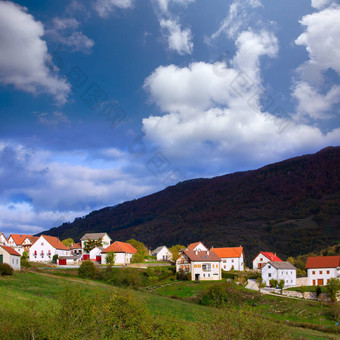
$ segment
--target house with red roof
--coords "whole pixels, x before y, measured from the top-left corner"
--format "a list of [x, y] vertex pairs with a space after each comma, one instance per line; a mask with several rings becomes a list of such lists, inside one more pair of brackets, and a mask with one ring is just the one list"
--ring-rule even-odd
[[242, 271], [244, 270], [244, 254], [243, 247], [239, 246], [241, 247], [237, 247], [215, 248], [210, 249], [215, 252], [221, 259], [221, 264], [222, 270], [227, 271], [233, 270]]
[[0, 245], [7, 245], [7, 239], [5, 235], [1, 232], [0, 233]]
[[117, 241], [116, 241], [102, 251], [101, 262], [103, 264], [107, 264], [106, 257], [108, 253], [113, 251], [115, 255], [115, 259], [114, 264], [117, 265], [126, 265], [130, 263], [131, 261], [132, 256], [137, 253], [137, 251], [131, 244], [123, 242]]
[[200, 250], [193, 250], [185, 249], [176, 261], [176, 272], [186, 273], [189, 274], [192, 281], [210, 280], [222, 280], [221, 259], [213, 250], [208, 251]]
[[25, 250], [26, 251], [29, 252], [29, 250], [31, 246], [34, 242], [34, 238], [32, 235], [22, 234], [10, 234], [7, 241], [7, 245], [14, 248], [21, 256]]
[[21, 255], [13, 248], [8, 246], [0, 245], [0, 264], [2, 263], [6, 263], [10, 265], [14, 270], [20, 270], [20, 259]]
[[197, 251], [195, 250], [202, 251], [208, 251], [208, 248], [204, 246], [204, 244], [203, 243], [199, 241], [199, 242], [192, 243], [188, 245], [187, 249], [191, 251]]
[[276, 254], [269, 252], [260, 252], [255, 258], [252, 262], [253, 262], [253, 269], [261, 269], [264, 265], [270, 261], [282, 261]]
[[317, 286], [316, 285], [320, 286], [327, 285], [328, 281], [332, 278], [340, 278], [340, 256], [319, 256], [315, 257], [308, 257], [305, 268], [307, 269], [308, 285], [313, 286]]
[[58, 257], [68, 256], [72, 255], [70, 249], [63, 244], [58, 238], [51, 236], [41, 235], [35, 243], [31, 246], [29, 254], [29, 260], [33, 262], [51, 262], [54, 255], [58, 255]]

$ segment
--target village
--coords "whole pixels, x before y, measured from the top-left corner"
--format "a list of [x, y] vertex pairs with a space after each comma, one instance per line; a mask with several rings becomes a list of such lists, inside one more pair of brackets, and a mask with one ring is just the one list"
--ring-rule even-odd
[[[245, 268], [245, 256], [243, 247], [208, 248], [201, 242], [190, 243], [186, 248], [179, 249], [178, 258], [173, 258], [173, 253], [164, 245], [148, 252], [157, 262], [174, 263], [176, 267], [176, 273], [186, 276], [189, 281], [217, 281], [222, 280], [222, 273], [232, 271], [241, 272], [249, 270], [260, 272], [262, 280], [248, 284], [249, 289], [259, 289], [267, 287], [274, 289], [280, 287], [282, 293], [282, 288], [305, 286], [326, 286], [331, 280], [340, 278], [340, 256], [315, 256], [307, 258], [306, 269], [307, 277], [297, 277], [297, 268], [288, 261], [282, 261], [275, 253], [261, 251], [252, 261], [252, 268]], [[37, 236], [18, 234], [12, 234], [7, 237], [0, 232], [0, 263], [8, 263], [15, 271], [20, 271], [21, 256], [26, 255], [30, 262], [47, 263], [52, 263], [61, 268], [68, 266], [73, 267], [79, 267], [83, 261], [91, 261], [98, 266], [108, 266], [108, 254], [114, 254], [113, 260], [109, 262], [116, 266], [131, 266], [131, 260], [138, 250], [130, 243], [112, 240], [107, 233], [87, 233], [81, 238], [79, 243], [72, 244], [68, 247], [56, 237], [45, 235]]]

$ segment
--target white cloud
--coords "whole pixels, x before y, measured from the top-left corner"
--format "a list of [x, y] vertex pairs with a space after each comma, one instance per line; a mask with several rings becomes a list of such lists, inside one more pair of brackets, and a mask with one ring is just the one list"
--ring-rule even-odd
[[96, 0], [94, 4], [94, 8], [97, 12], [99, 16], [105, 18], [107, 17], [117, 8], [123, 9], [127, 9], [132, 8], [134, 4], [134, 0]]
[[241, 168], [252, 162], [262, 162], [276, 161], [283, 158], [293, 150], [316, 150], [328, 144], [339, 144], [340, 129], [334, 130], [324, 136], [318, 128], [296, 123], [287, 116], [280, 118], [261, 109], [260, 99], [264, 92], [261, 79], [260, 59], [264, 56], [274, 57], [278, 50], [277, 38], [272, 34], [263, 30], [258, 34], [251, 31], [241, 32], [236, 41], [237, 51], [229, 66], [224, 63], [211, 64], [203, 62], [193, 63], [183, 68], [172, 65], [158, 67], [145, 81], [144, 88], [148, 91], [153, 102], [159, 106], [164, 115], [151, 116], [143, 120], [143, 128], [146, 138], [162, 148], [165, 154], [180, 163], [189, 159], [193, 168], [214, 169], [211, 173], [222, 170], [215, 167], [224, 166], [223, 172], [230, 171], [236, 167]]
[[195, 2], [195, 0], [155, 0], [158, 6], [160, 11], [164, 14], [168, 13], [169, 9], [169, 5], [174, 4], [180, 5], [182, 6], [186, 6], [190, 3]]
[[328, 114], [330, 110], [335, 104], [340, 103], [340, 86], [335, 85], [330, 89], [328, 93], [324, 95], [319, 93], [316, 88], [312, 87], [309, 83], [301, 81], [296, 86], [294, 89], [293, 95], [298, 101], [298, 111], [302, 116], [307, 115], [314, 119], [321, 119], [330, 118], [335, 115]]
[[0, 83], [7, 85], [13, 85], [18, 89], [32, 93], [37, 93], [44, 92], [52, 94], [58, 102], [64, 103], [70, 90], [70, 86], [65, 80], [60, 78], [49, 70], [48, 66], [50, 59], [45, 41], [41, 38], [44, 34], [44, 30], [43, 25], [26, 12], [26, 9], [10, 2], [0, 2], [0, 46], [1, 50], [0, 57]]
[[61, 112], [56, 111], [51, 114], [47, 113], [35, 113], [36, 117], [37, 116], [39, 123], [43, 124], [43, 125], [56, 127], [57, 126], [70, 123], [70, 121], [66, 115]]
[[236, 37], [242, 28], [246, 28], [249, 22], [250, 14], [249, 8], [253, 9], [262, 6], [261, 2], [258, 0], [234, 0], [230, 6], [228, 15], [223, 21], [220, 25], [219, 29], [208, 38], [207, 42], [212, 39], [219, 37], [222, 33], [226, 33], [229, 38], [233, 38]]
[[168, 41], [168, 45], [169, 49], [175, 51], [181, 55], [187, 54], [191, 54], [193, 49], [192, 34], [189, 28], [182, 30], [179, 23], [177, 21], [169, 19], [167, 20], [162, 19], [160, 22], [161, 29], [164, 31]]
[[298, 114], [302, 116], [306, 115], [313, 119], [328, 118], [330, 116], [324, 113], [332, 108], [336, 104], [340, 102], [339, 97], [339, 86], [332, 86], [325, 89], [326, 78], [325, 73], [328, 69], [332, 69], [340, 75], [340, 42], [338, 38], [340, 35], [340, 6], [332, 6], [323, 10], [303, 17], [300, 22], [305, 27], [305, 31], [295, 41], [296, 45], [304, 46], [310, 58], [298, 68], [299, 79], [296, 80], [293, 89], [293, 95], [298, 101]]
[[75, 31], [80, 25], [79, 21], [72, 17], [68, 17], [62, 18], [57, 17], [53, 19], [52, 27], [48, 30], [46, 32], [49, 36], [52, 39], [56, 42], [72, 48], [73, 51], [87, 51], [91, 49], [94, 45], [94, 41], [86, 36], [79, 30]]
[[332, 3], [332, 0], [311, 0], [311, 5], [313, 8], [320, 9], [325, 7], [331, 3]]

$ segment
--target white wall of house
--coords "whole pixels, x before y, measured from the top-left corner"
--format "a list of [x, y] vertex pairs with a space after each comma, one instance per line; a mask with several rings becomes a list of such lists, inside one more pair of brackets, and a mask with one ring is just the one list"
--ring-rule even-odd
[[[110, 244], [111, 239], [109, 237], [106, 233], [102, 238], [102, 246], [104, 249], [108, 247]], [[82, 251], [84, 251], [84, 249], [85, 245], [88, 240], [83, 240], [82, 239], [81, 244]]]
[[253, 260], [253, 269], [260, 269], [259, 266], [260, 263], [261, 265], [262, 266], [270, 261], [270, 259], [265, 256], [261, 253]]
[[89, 254], [90, 254], [90, 259], [92, 260], [96, 260], [96, 257], [101, 255], [102, 249], [98, 248], [100, 247], [96, 247], [92, 249]]
[[340, 278], [340, 274], [337, 269], [337, 268], [311, 268], [307, 269], [308, 281], [308, 285], [310, 286], [314, 286], [318, 285], [320, 286], [327, 285], [327, 282], [332, 278]]
[[193, 249], [191, 250], [198, 251], [208, 251], [208, 250], [201, 242]]
[[15, 270], [20, 270], [20, 256], [12, 255], [7, 252], [7, 251], [0, 247], [0, 254], [4, 255], [3, 256], [3, 263], [7, 263], [8, 264]]
[[205, 280], [220, 280], [222, 279], [220, 262], [198, 262], [194, 261], [196, 262], [191, 262], [191, 280], [195, 281], [196, 280], [202, 281]]
[[[133, 254], [127, 253], [115, 253], [115, 260], [114, 265], [126, 265], [130, 263], [132, 258]], [[107, 264], [106, 257], [108, 253], [102, 253], [102, 258], [101, 263], [103, 264]]]
[[285, 287], [294, 286], [296, 285], [296, 269], [276, 269], [273, 265], [269, 264], [266, 264], [262, 269], [261, 274], [262, 272], [262, 278], [265, 283], [266, 281], [266, 286], [269, 286], [269, 282], [271, 279], [280, 280], [284, 280], [285, 282]]
[[242, 253], [240, 257], [232, 258], [221, 258], [221, 266], [223, 270], [228, 271], [232, 270], [233, 267], [235, 269], [233, 270], [242, 271], [244, 270], [244, 260], [243, 255]]
[[0, 233], [0, 245], [7, 245], [7, 240], [5, 236], [4, 237], [3, 233]]
[[65, 250], [57, 249], [52, 246], [45, 240], [43, 236], [39, 236], [41, 237], [31, 246], [29, 254], [29, 260], [33, 262], [48, 262], [52, 261], [54, 255], [56, 254], [60, 257], [61, 256], [70, 256], [71, 254], [70, 250]]
[[172, 260], [172, 254], [166, 246], [165, 246], [157, 253], [156, 257], [157, 255], [157, 260], [160, 261], [165, 261]]

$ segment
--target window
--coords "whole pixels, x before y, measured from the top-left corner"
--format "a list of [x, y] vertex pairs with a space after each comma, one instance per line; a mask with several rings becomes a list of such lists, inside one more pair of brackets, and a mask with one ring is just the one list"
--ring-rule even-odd
[[320, 269], [319, 274], [322, 274], [322, 271]]
[[312, 271], [312, 274], [315, 275], [315, 271]]
[[271, 265], [268, 265], [268, 268], [271, 268]]
[[234, 260], [232, 258], [231, 262], [234, 263]]
[[226, 263], [226, 260], [223, 260], [223, 263]]
[[211, 271], [211, 264], [203, 264], [202, 266], [202, 270], [205, 271]]
[[271, 277], [271, 273], [268, 273], [268, 277]]
[[330, 274], [330, 272], [331, 271], [327, 270], [327, 274]]
[[260, 258], [260, 261], [263, 261], [263, 258]]
[[42, 241], [41, 246], [44, 246], [44, 243]]
[[226, 269], [226, 265], [224, 265], [224, 269]]

